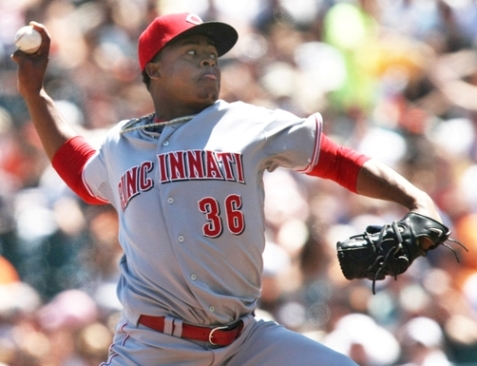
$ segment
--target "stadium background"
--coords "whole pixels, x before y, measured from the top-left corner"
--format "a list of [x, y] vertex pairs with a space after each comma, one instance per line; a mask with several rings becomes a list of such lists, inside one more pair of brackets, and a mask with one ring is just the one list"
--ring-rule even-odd
[[108, 206], [86, 206], [66, 187], [50, 167], [16, 87], [16, 65], [10, 60], [15, 32], [32, 19], [47, 25], [52, 38], [49, 72], [45, 85], [65, 116], [96, 145], [112, 123], [149, 113], [153, 109], [136, 65], [136, 41], [142, 29], [157, 15], [180, 11], [195, 12], [205, 20], [227, 21], [239, 30], [240, 38], [236, 47], [222, 59], [222, 98], [228, 101], [240, 100], [273, 108], [284, 108], [304, 117], [319, 110], [324, 116], [326, 133], [339, 142], [384, 161], [433, 196], [454, 236], [468, 246], [469, 254], [456, 247], [461, 263], [444, 247], [417, 261], [409, 271], [396, 280], [379, 281], [377, 295], [372, 295], [369, 281], [345, 281], [339, 269], [334, 250], [335, 242], [362, 231], [366, 225], [383, 223], [400, 217], [405, 213], [394, 205], [360, 198], [332, 183], [281, 170], [265, 176], [268, 244], [265, 252], [264, 288], [258, 316], [278, 321], [353, 357], [361, 366], [409, 365], [477, 365], [477, 3], [472, 0], [240, 0], [103, 0], [1, 0], [0, 13], [0, 366], [90, 366], [105, 360], [120, 306], [115, 295], [119, 255], [116, 213]]

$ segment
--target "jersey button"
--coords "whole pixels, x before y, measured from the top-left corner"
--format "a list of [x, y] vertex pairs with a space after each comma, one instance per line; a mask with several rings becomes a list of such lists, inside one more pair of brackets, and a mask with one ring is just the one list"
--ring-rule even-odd
[[214, 306], [210, 306], [209, 309], [212, 313], [213, 312], [215, 311], [215, 307]]
[[178, 241], [182, 243], [183, 241], [184, 243], [184, 237], [183, 236], [179, 236], [178, 239]]
[[193, 273], [190, 277], [192, 281], [195, 281], [197, 278], [198, 277], [194, 274]]
[[163, 144], [163, 146], [168, 146], [169, 145], [169, 141], [165, 141]]
[[175, 201], [174, 200], [171, 196], [170, 199], [169, 197], [167, 201], [170, 205], [171, 204]]

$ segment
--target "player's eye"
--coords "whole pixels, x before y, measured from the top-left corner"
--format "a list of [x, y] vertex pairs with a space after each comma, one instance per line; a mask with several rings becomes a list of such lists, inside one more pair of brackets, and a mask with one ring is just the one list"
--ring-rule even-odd
[[[186, 52], [188, 55], [195, 56], [199, 54], [199, 52], [198, 51], [194, 49], [191, 49]], [[218, 58], [218, 57], [217, 53], [213, 52], [209, 54], [210, 59], [217, 60]]]

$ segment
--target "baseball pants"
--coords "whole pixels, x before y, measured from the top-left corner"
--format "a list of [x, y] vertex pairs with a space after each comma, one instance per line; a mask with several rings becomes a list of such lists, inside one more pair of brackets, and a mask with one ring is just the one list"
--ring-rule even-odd
[[110, 350], [109, 359], [100, 366], [157, 366], [161, 365], [202, 366], [289, 366], [293, 365], [308, 366], [357, 366], [357, 364], [348, 358], [301, 334], [288, 330], [284, 327], [272, 321], [255, 320], [251, 315], [244, 319], [244, 329], [241, 335], [229, 346], [216, 348], [205, 342], [200, 342], [179, 338], [159, 332], [141, 325], [132, 324], [123, 317], [119, 323]]

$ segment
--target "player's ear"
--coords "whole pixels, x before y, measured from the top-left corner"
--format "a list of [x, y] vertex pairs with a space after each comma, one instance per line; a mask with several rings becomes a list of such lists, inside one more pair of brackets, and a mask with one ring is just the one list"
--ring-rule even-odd
[[160, 63], [155, 62], [151, 62], [147, 64], [146, 63], [145, 70], [146, 72], [151, 79], [155, 79], [160, 77], [161, 76], [160, 69]]

